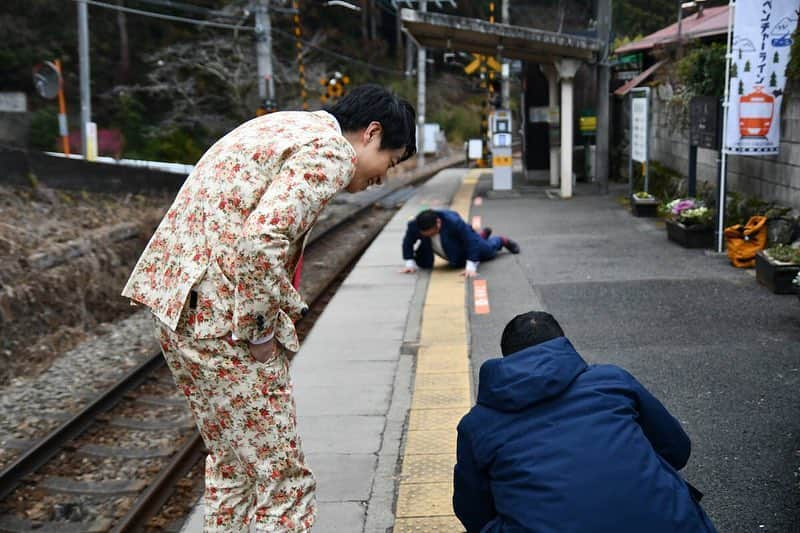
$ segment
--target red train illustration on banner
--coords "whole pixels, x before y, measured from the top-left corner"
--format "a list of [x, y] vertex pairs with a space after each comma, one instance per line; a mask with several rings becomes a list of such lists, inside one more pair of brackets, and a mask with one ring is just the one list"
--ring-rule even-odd
[[772, 123], [774, 112], [774, 102], [775, 98], [771, 95], [763, 92], [763, 86], [757, 85], [751, 93], [741, 96], [739, 100], [739, 129], [741, 137], [767, 137], [769, 131]]

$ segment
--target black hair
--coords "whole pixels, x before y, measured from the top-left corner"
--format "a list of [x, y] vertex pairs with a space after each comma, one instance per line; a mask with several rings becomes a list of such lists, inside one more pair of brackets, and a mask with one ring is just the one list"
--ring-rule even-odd
[[551, 314], [539, 311], [532, 311], [515, 316], [505, 327], [501, 338], [501, 348], [503, 356], [515, 353], [529, 347], [534, 346], [564, 335], [562, 328]]
[[426, 231], [435, 227], [438, 219], [438, 216], [436, 212], [430, 209], [426, 209], [418, 214], [416, 217], [416, 222], [418, 230], [422, 231]]
[[379, 122], [383, 128], [380, 149], [393, 149], [404, 148], [405, 150], [400, 160], [405, 160], [413, 156], [416, 152], [416, 136], [415, 111], [409, 102], [395, 95], [383, 87], [373, 84], [366, 84], [354, 88], [334, 104], [325, 107], [324, 110], [332, 114], [337, 120], [343, 132], [352, 132], [360, 130], [366, 127], [373, 121]]

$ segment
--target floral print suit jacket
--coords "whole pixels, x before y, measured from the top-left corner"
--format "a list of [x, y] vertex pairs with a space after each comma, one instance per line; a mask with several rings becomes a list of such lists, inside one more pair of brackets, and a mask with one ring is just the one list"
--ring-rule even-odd
[[293, 273], [313, 224], [332, 197], [349, 183], [355, 171], [356, 153], [348, 141], [342, 136], [335, 118], [325, 111], [311, 112], [281, 112], [265, 115], [241, 125], [214, 144], [195, 166], [140, 258], [122, 294], [148, 307], [170, 329], [175, 330], [192, 289], [197, 292], [196, 311], [189, 314], [187, 324], [195, 338], [221, 337], [231, 331], [238, 339], [253, 341], [274, 334], [276, 339], [289, 350], [297, 351], [299, 346], [294, 326], [306, 304], [291, 283]]

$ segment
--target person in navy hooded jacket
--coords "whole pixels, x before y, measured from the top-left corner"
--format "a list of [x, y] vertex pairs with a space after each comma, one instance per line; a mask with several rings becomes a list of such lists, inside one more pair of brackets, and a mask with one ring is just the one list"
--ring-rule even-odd
[[547, 313], [531, 312], [515, 317], [504, 329], [501, 342], [503, 358], [490, 359], [481, 366], [477, 405], [459, 422], [453, 498], [454, 512], [469, 532], [636, 533], [715, 532], [713, 524], [696, 501], [701, 495], [676, 472], [685, 466], [690, 454], [690, 441], [677, 419], [627, 371], [612, 365], [588, 366], [567, 339], [557, 321]]
[[[520, 253], [520, 247], [516, 242], [506, 237], [491, 236], [491, 228], [486, 228], [479, 234], [461, 218], [459, 214], [451, 210], [436, 210], [428, 209], [419, 213], [416, 218], [408, 222], [406, 233], [403, 240], [402, 249], [405, 266], [401, 271], [405, 273], [415, 272], [419, 268], [432, 268], [435, 254], [447, 260], [451, 267], [465, 269], [462, 274], [467, 277], [474, 277], [477, 273], [478, 264], [482, 261], [493, 259], [499, 250], [504, 247], [514, 254]], [[418, 241], [420, 243], [415, 251], [415, 246]]]

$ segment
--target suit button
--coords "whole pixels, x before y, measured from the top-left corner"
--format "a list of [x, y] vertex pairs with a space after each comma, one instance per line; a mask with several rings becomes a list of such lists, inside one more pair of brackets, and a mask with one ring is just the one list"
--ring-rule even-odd
[[257, 327], [261, 330], [265, 329], [265, 320], [263, 316], [264, 315], [257, 315], [256, 317], [256, 321]]

